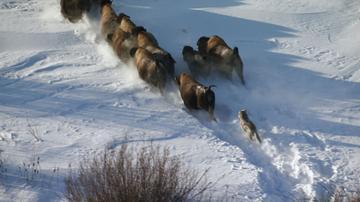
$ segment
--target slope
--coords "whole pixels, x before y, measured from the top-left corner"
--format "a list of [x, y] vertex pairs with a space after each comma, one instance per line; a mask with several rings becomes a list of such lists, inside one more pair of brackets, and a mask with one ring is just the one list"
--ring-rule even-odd
[[[113, 53], [110, 47], [97, 37], [99, 29], [96, 20], [85, 18], [83, 22], [73, 25], [63, 20], [60, 14], [58, 2], [15, 0], [6, 0], [1, 3], [0, 17], [4, 20], [0, 27], [0, 84], [0, 134], [1, 156], [5, 159], [7, 171], [1, 174], [0, 199], [6, 201], [37, 201], [62, 200], [63, 187], [62, 178], [71, 168], [76, 168], [78, 160], [90, 154], [98, 153], [105, 149], [114, 149], [126, 142], [135, 145], [141, 145], [148, 142], [169, 146], [174, 154], [182, 155], [188, 165], [203, 170], [210, 167], [209, 180], [215, 181], [221, 178], [213, 189], [216, 197], [225, 195], [235, 201], [285, 201], [317, 197], [335, 185], [353, 187], [359, 180], [360, 120], [359, 56], [356, 42], [358, 38], [352, 34], [359, 30], [357, 14], [360, 6], [356, 1], [295, 1], [285, 4], [280, 1], [216, 1], [210, 0], [197, 2], [186, 0], [180, 2], [164, 1], [123, 1], [114, 3], [116, 11], [128, 13], [137, 24], [143, 25], [157, 37], [161, 45], [175, 57], [177, 72], [188, 71], [181, 57], [181, 50], [184, 45], [194, 45], [200, 36], [217, 34], [225, 38], [229, 44], [238, 46], [245, 63], [245, 78], [248, 84], [247, 88], [241, 87], [239, 81], [229, 82], [214, 78], [202, 82], [219, 86], [215, 90], [217, 97], [216, 114], [220, 123], [210, 123], [204, 113], [190, 113], [184, 107], [175, 86], [170, 86], [166, 95], [162, 96], [138, 78], [135, 68], [121, 63]], [[249, 109], [250, 116], [260, 129], [265, 143], [260, 146], [252, 143], [242, 136], [236, 114], [243, 108]], [[25, 167], [39, 159], [40, 173], [35, 175], [25, 171]]]

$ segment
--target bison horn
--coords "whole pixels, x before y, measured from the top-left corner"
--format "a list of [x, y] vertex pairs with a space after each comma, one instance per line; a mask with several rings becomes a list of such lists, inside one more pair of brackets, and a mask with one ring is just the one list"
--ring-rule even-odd
[[216, 87], [216, 85], [210, 85], [208, 88], [210, 91], [212, 87]]

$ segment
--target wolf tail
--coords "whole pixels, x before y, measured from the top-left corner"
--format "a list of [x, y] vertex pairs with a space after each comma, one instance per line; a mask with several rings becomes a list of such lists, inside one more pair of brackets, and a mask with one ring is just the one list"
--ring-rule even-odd
[[262, 141], [257, 131], [255, 131], [254, 134], [255, 134], [257, 139], [260, 144], [262, 143]]

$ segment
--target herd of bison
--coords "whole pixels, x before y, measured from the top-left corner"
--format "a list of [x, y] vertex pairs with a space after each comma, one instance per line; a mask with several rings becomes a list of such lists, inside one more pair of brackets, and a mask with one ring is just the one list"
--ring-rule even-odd
[[[175, 81], [178, 84], [181, 96], [185, 106], [189, 109], [204, 109], [209, 113], [210, 119], [216, 121], [214, 116], [215, 100], [215, 94], [212, 88], [215, 85], [205, 86], [195, 79], [201, 77], [206, 78], [215, 73], [227, 79], [232, 79], [232, 74], [234, 70], [244, 86], [245, 84], [243, 73], [243, 63], [237, 48], [230, 48], [221, 37], [215, 35], [208, 37], [202, 36], [197, 40], [198, 51], [189, 46], [184, 46], [182, 52], [184, 60], [190, 69], [191, 75], [186, 73], [175, 76], [175, 61], [169, 52], [160, 47], [158, 42], [152, 33], [148, 32], [143, 26], [138, 26], [132, 21], [128, 15], [121, 13], [117, 15], [113, 9], [111, 0], [61, 0], [61, 12], [63, 16], [71, 22], [74, 23], [80, 20], [84, 13], [88, 12], [95, 7], [100, 9], [100, 22], [101, 36], [113, 49], [122, 62], [127, 63], [133, 61], [135, 64], [140, 78], [151, 85], [158, 88], [162, 94], [167, 82]], [[246, 135], [252, 140], [257, 139], [261, 144], [261, 140], [258, 134], [255, 126], [248, 117], [246, 110], [242, 110], [239, 114], [240, 124]]]

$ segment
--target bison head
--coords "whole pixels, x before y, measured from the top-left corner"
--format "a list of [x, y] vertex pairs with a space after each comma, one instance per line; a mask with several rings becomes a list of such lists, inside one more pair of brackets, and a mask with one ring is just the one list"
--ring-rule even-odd
[[110, 4], [111, 5], [112, 4], [112, 0], [101, 0], [101, 3], [100, 4], [102, 8], [104, 5]]
[[142, 26], [136, 26], [136, 27], [132, 29], [131, 34], [135, 35], [136, 36], [141, 32], [146, 32], [147, 30]]
[[216, 86], [215, 85], [211, 85], [207, 87], [205, 86], [198, 86], [196, 90], [197, 99], [198, 105], [198, 107], [204, 109], [208, 111], [210, 116], [210, 119], [215, 120], [216, 120], [214, 116], [215, 100], [215, 94], [212, 90], [211, 88]]
[[120, 23], [121, 23], [122, 20], [125, 16], [125, 18], [129, 18], [131, 17], [123, 13], [120, 13], [117, 17], [117, 22]]

